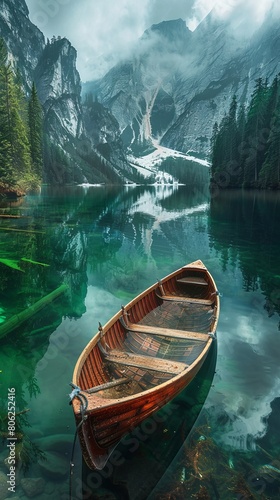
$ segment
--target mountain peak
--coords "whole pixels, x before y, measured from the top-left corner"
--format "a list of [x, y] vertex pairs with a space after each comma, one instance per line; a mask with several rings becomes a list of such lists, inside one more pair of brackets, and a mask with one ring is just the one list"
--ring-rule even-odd
[[3, 12], [5, 8], [5, 3], [7, 7], [9, 9], [13, 8], [18, 11], [19, 11], [27, 17], [29, 15], [29, 11], [26, 3], [25, 0], [2, 0], [0, 3], [1, 5], [2, 3], [1, 10]]
[[168, 41], [173, 42], [176, 40], [184, 38], [190, 36], [191, 32], [188, 28], [185, 21], [180, 18], [179, 19], [173, 20], [163, 21], [157, 24], [153, 24], [150, 28], [145, 31], [142, 38], [149, 38], [156, 34], [167, 39]]
[[164, 50], [168, 53], [173, 53], [182, 54], [185, 50], [192, 36], [192, 33], [186, 25], [185, 21], [181, 19], [177, 19], [175, 20], [171, 20], [152, 25], [149, 29], [146, 30], [140, 40], [140, 41], [144, 46], [148, 45], [149, 49], [152, 48], [161, 52]]

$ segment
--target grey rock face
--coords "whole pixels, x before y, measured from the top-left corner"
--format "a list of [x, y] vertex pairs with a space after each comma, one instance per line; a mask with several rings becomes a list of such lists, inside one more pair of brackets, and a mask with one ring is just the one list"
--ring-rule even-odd
[[[4, 40], [8, 49], [9, 58], [14, 68], [20, 71], [28, 96], [34, 80], [44, 112], [44, 131], [48, 139], [48, 144], [52, 144], [55, 149], [56, 160], [45, 165], [44, 180], [51, 183], [80, 182], [106, 182], [112, 170], [115, 181], [125, 178], [128, 173], [131, 177], [132, 171], [124, 155], [120, 135], [119, 127], [115, 119], [109, 116], [110, 112], [100, 105], [99, 115], [103, 113], [102, 128], [99, 133], [99, 141], [92, 137], [92, 129], [94, 125], [86, 118], [89, 131], [85, 125], [85, 119], [81, 101], [81, 85], [80, 76], [76, 67], [77, 54], [75, 49], [66, 38], [56, 37], [46, 43], [44, 36], [38, 28], [32, 24], [28, 16], [28, 9], [24, 0], [0, 0], [0, 35]], [[103, 151], [96, 149], [99, 142], [106, 143], [119, 144], [113, 154], [103, 156]]]
[[39, 61], [45, 43], [44, 36], [39, 29], [32, 24], [28, 17], [28, 9], [24, 0], [0, 0], [0, 36], [5, 40], [9, 53], [9, 57], [14, 66], [18, 67], [24, 80], [29, 88], [32, 86], [32, 78], [33, 72]]
[[[214, 122], [219, 122], [228, 110], [232, 98], [235, 93], [240, 103], [248, 104], [256, 79], [260, 76], [271, 79], [280, 71], [280, 33], [279, 22], [268, 15], [262, 27], [248, 39], [238, 38], [230, 25], [219, 21], [211, 14], [192, 33], [181, 19], [163, 22], [153, 26], [144, 33], [132, 57], [115, 66], [101, 79], [86, 86], [87, 91], [92, 90], [95, 100], [94, 106], [82, 106], [80, 77], [76, 67], [77, 52], [67, 39], [58, 37], [47, 43], [41, 31], [29, 21], [27, 5], [24, 0], [0, 0], [0, 34], [6, 42], [11, 63], [19, 69], [25, 82], [27, 95], [34, 80], [45, 114], [44, 126], [45, 132], [51, 143], [59, 149], [57, 162], [50, 167], [46, 164], [45, 181], [50, 182], [115, 182], [135, 178], [135, 174], [126, 159], [125, 148], [135, 146], [134, 151], [150, 147], [152, 139], [156, 138], [165, 146], [184, 152], [192, 150], [208, 155]], [[60, 152], [64, 154], [66, 167], [60, 160]]]
[[125, 138], [130, 137], [132, 143], [148, 141], [152, 133], [157, 136], [172, 122], [175, 112], [175, 104], [173, 98], [174, 84], [179, 67], [191, 37], [191, 33], [180, 18], [179, 20], [165, 22], [153, 26], [145, 32], [140, 40], [137, 52], [131, 60], [119, 64], [110, 70], [105, 77], [92, 87], [92, 91], [105, 106], [109, 108], [118, 121], [121, 131], [125, 134]]
[[137, 51], [130, 60], [116, 66], [92, 86], [99, 99], [110, 109], [118, 121], [127, 143], [147, 140], [151, 137], [160, 138], [161, 144], [184, 152], [191, 150], [208, 153], [214, 121], [220, 121], [229, 108], [230, 102], [235, 93], [240, 103], [248, 104], [254, 87], [256, 78], [260, 77], [272, 79], [280, 70], [279, 50], [280, 46], [280, 33], [279, 22], [274, 21], [268, 15], [262, 27], [249, 38], [239, 38], [229, 23], [219, 21], [210, 13], [194, 32], [190, 32], [182, 20], [161, 23], [146, 31], [140, 40]]
[[77, 55], [76, 51], [65, 37], [64, 39], [59, 39], [47, 44], [42, 52], [39, 62], [36, 68], [35, 75], [38, 92], [42, 104], [45, 104], [49, 100], [57, 99], [63, 95], [67, 94], [79, 96], [81, 91], [80, 77], [76, 67], [76, 61]]
[[249, 40], [235, 40], [227, 26], [216, 26], [210, 19], [200, 26], [195, 34], [195, 44], [200, 47], [199, 52], [199, 57], [196, 64], [196, 74], [192, 77], [183, 79], [175, 93], [175, 101], [181, 100], [185, 101], [185, 107], [166, 133], [162, 138], [162, 143], [173, 148], [178, 148], [184, 151], [191, 149], [198, 151], [201, 137], [205, 137], [209, 140], [204, 143], [205, 154], [209, 149], [211, 136], [214, 123], [220, 121], [229, 108], [232, 97], [236, 95], [240, 103], [248, 105], [257, 78], [260, 77], [272, 79], [280, 70], [280, 61], [278, 57], [280, 41], [280, 31], [278, 23], [273, 24], [268, 20], [258, 32]]
[[81, 86], [80, 77], [76, 67], [76, 51], [67, 39], [63, 38], [46, 44], [34, 73], [34, 75], [39, 97], [45, 111], [45, 127], [51, 139], [55, 141], [63, 147], [63, 142], [67, 139], [71, 141], [71, 138], [79, 138], [83, 131], [83, 125], [80, 92], [81, 94]]

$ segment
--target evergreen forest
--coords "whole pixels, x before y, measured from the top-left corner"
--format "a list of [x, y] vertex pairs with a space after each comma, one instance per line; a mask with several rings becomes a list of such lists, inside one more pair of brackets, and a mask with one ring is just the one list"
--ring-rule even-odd
[[[211, 188], [247, 188], [280, 189], [280, 75], [277, 75], [269, 85], [268, 79], [257, 78], [249, 104], [245, 106], [244, 102], [238, 102], [235, 94], [232, 99], [229, 110], [220, 122], [214, 124], [211, 142]], [[60, 157], [62, 153], [43, 136], [43, 113], [34, 82], [27, 98], [19, 72], [15, 71], [9, 59], [5, 42], [0, 37], [0, 195], [7, 192], [18, 195], [39, 187], [43, 177], [43, 164], [48, 164], [50, 171], [59, 171], [65, 159]], [[73, 175], [70, 166], [67, 166], [63, 181], [70, 182]], [[101, 165], [101, 172], [111, 178], [112, 173], [106, 171], [106, 165]], [[101, 156], [106, 157], [105, 151], [100, 151]], [[170, 171], [165, 163], [163, 170]]]
[[257, 78], [248, 108], [243, 104], [238, 103], [235, 94], [232, 99], [229, 111], [223, 118], [220, 124], [214, 124], [211, 142], [212, 168], [211, 188], [240, 188], [280, 189], [280, 90], [279, 75], [277, 75], [269, 86], [268, 79]]
[[41, 184], [43, 164], [42, 144], [43, 140], [43, 114], [34, 83], [28, 99], [27, 100], [19, 73], [15, 72], [9, 59], [6, 46], [2, 38], [0, 41], [0, 194], [6, 193], [20, 195], [31, 189], [37, 189]]

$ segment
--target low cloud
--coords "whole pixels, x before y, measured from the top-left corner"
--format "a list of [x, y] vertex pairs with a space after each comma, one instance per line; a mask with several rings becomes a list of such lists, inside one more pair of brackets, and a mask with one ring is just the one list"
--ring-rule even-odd
[[267, 0], [257, 3], [253, 0], [225, 0], [173, 0], [143, 0], [139, 1], [133, 0], [78, 0], [26, 0], [29, 9], [32, 22], [50, 39], [53, 35], [67, 37], [78, 52], [77, 66], [83, 81], [91, 80], [100, 78], [117, 62], [128, 57], [132, 52], [143, 32], [151, 26], [165, 20], [182, 18], [190, 29], [194, 29], [211, 10], [217, 18], [229, 20], [236, 34], [249, 35], [262, 23], [268, 10], [272, 9], [279, 14], [279, 7], [275, 1]]
[[79, 0], [27, 0], [32, 22], [39, 27], [46, 37], [50, 38], [54, 35], [66, 36], [78, 52], [78, 60], [77, 65], [83, 81], [96, 79], [100, 77], [118, 61], [125, 58], [132, 52], [133, 48], [145, 30], [151, 26], [164, 20], [175, 19], [180, 17], [185, 19], [189, 16], [194, 0], [177, 0], [171, 4], [169, 0], [141, 0], [141, 2], [130, 0]]
[[263, 0], [259, 3], [254, 0], [231, 0], [195, 0], [192, 10], [192, 15], [187, 21], [187, 25], [193, 31], [201, 21], [210, 11], [216, 19], [221, 20], [228, 21], [232, 29], [236, 36], [240, 36], [245, 38], [251, 36], [254, 31], [261, 26], [267, 15], [270, 11], [272, 16], [279, 15], [280, 9], [279, 4], [274, 0]]

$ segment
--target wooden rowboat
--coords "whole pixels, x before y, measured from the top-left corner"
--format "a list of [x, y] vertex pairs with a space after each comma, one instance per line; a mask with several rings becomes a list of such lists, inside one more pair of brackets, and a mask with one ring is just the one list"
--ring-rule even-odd
[[166, 404], [188, 385], [198, 372], [206, 358], [215, 336], [220, 307], [218, 290], [212, 277], [202, 262], [198, 260], [179, 269], [148, 288], [115, 314], [111, 320], [103, 326], [99, 325], [99, 330], [80, 355], [74, 370], [72, 386], [73, 390], [70, 397], [74, 412], [84, 460], [90, 469], [102, 469], [122, 437], [130, 432], [144, 420]]

